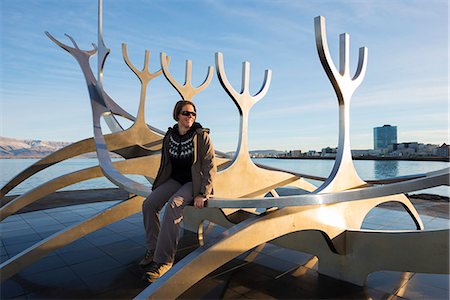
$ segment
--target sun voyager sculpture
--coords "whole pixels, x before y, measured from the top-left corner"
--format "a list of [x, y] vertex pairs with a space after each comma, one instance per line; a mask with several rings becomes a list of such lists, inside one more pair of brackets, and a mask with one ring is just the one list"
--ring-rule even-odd
[[[219, 52], [215, 54], [215, 71], [222, 86], [237, 107], [240, 115], [239, 143], [234, 156], [230, 157], [220, 151], [216, 151], [216, 162], [219, 167], [214, 198], [210, 199], [207, 208], [198, 211], [187, 206], [183, 223], [184, 229], [197, 232], [202, 245], [180, 261], [168, 272], [140, 293], [137, 298], [175, 298], [208, 274], [239, 255], [261, 244], [268, 242], [311, 254], [318, 263], [318, 272], [362, 286], [369, 273], [381, 270], [449, 274], [449, 229], [425, 230], [419, 214], [404, 193], [449, 184], [450, 167], [433, 172], [374, 181], [364, 181], [358, 176], [352, 161], [349, 131], [351, 96], [362, 82], [366, 71], [369, 50], [360, 47], [357, 70], [352, 76], [349, 66], [349, 34], [340, 34], [339, 53], [339, 70], [333, 62], [327, 44], [325, 18], [321, 16], [314, 19], [316, 45], [320, 61], [336, 93], [339, 109], [339, 130], [338, 151], [334, 166], [328, 178], [321, 178], [255, 164], [250, 157], [247, 144], [249, 110], [266, 95], [270, 85], [272, 73], [267, 69], [260, 91], [254, 95], [249, 93], [250, 63], [244, 62], [242, 68], [242, 85], [239, 93], [230, 83], [226, 74], [223, 54]], [[209, 65], [205, 81], [196, 88], [191, 83], [192, 61], [186, 61], [185, 84], [180, 84], [169, 71], [170, 59], [164, 52], [160, 54], [160, 71], [149, 73], [149, 51], [145, 51], [144, 67], [140, 71], [129, 59], [126, 44], [122, 44], [122, 52], [125, 63], [142, 83], [137, 116], [129, 114], [107, 94], [102, 85], [103, 67], [110, 50], [105, 46], [102, 35], [102, 0], [99, 0], [98, 23], [98, 44], [90, 50], [81, 50], [73, 38], [66, 34], [73, 46], [62, 43], [46, 31], [46, 34], [53, 42], [73, 56], [80, 66], [87, 84], [93, 115], [93, 137], [72, 144], [40, 160], [11, 179], [0, 191], [0, 200], [17, 185], [49, 166], [85, 153], [97, 152], [98, 165], [55, 178], [2, 205], [0, 209], [0, 221], [39, 199], [60, 189], [78, 182], [104, 176], [117, 186], [129, 192], [129, 198], [79, 223], [58, 232], [28, 248], [0, 265], [1, 281], [5, 280], [49, 253], [109, 224], [141, 211], [142, 200], [151, 192], [150, 188], [127, 177], [123, 174], [143, 175], [152, 183], [159, 166], [161, 145], [164, 132], [146, 123], [144, 112], [147, 87], [152, 79], [164, 75], [184, 100], [194, 101], [195, 96], [208, 87], [213, 78], [214, 68]], [[417, 230], [389, 231], [360, 230], [365, 217], [375, 206], [386, 202], [399, 202], [415, 222]], [[229, 228], [215, 240], [203, 242], [202, 232], [204, 220]], [[276, 189], [285, 186], [294, 186], [304, 191], [301, 195], [279, 196]], [[248, 218], [235, 224], [229, 217], [238, 211], [245, 211]], [[117, 120], [117, 115], [134, 122], [130, 128], [124, 130]], [[96, 54], [98, 59], [97, 78], [90, 66], [89, 59]], [[110, 152], [120, 154], [125, 160], [112, 162]], [[318, 188], [304, 178], [324, 181]], [[101, 121], [103, 117], [111, 133], [105, 134]], [[407, 257], [401, 250], [408, 247]]]

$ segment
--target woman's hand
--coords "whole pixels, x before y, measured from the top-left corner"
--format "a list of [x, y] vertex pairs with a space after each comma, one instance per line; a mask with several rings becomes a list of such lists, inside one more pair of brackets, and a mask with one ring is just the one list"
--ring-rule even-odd
[[198, 208], [202, 208], [205, 207], [205, 202], [208, 198], [204, 196], [200, 195], [197, 195], [194, 199], [194, 207]]

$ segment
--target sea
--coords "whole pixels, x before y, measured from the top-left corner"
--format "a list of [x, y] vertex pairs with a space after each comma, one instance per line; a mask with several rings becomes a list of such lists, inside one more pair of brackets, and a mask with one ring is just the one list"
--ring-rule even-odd
[[[390, 178], [400, 176], [424, 173], [450, 167], [450, 162], [427, 161], [363, 160], [355, 160], [354, 165], [360, 177], [365, 180]], [[7, 194], [12, 195], [22, 194], [50, 180], [69, 173], [82, 169], [98, 165], [97, 158], [73, 158], [54, 165], [32, 176], [20, 184]], [[328, 177], [334, 164], [334, 160], [310, 159], [289, 159], [255, 158], [254, 162], [277, 168], [295, 172], [323, 177]], [[2, 187], [20, 172], [39, 160], [37, 159], [0, 159], [0, 186]], [[70, 190], [102, 188], [111, 188], [116, 186], [105, 178], [97, 178], [71, 185], [60, 190]], [[409, 193], [412, 194], [427, 193], [450, 197], [450, 189], [447, 185]], [[136, 175], [129, 175], [130, 178], [143, 184], [150, 185], [146, 179], [142, 176]], [[321, 184], [319, 181], [307, 180], [317, 186]], [[114, 162], [121, 159], [113, 159]]]

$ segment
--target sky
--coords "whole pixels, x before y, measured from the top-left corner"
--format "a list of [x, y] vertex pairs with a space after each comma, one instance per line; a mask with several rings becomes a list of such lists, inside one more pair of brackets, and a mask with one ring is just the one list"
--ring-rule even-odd
[[[316, 150], [329, 146], [336, 147], [338, 142], [338, 100], [317, 55], [314, 33], [314, 17], [321, 15], [326, 18], [327, 40], [335, 66], [339, 64], [339, 34], [350, 34], [350, 68], [353, 75], [356, 71], [359, 47], [368, 47], [368, 64], [365, 78], [353, 95], [350, 108], [350, 132], [352, 149], [373, 149], [373, 128], [387, 124], [397, 126], [398, 142], [449, 143], [449, 4], [447, 0], [278, 0], [154, 0], [103, 0], [103, 40], [111, 51], [105, 63], [103, 83], [105, 91], [120, 105], [134, 116], [137, 112], [141, 83], [124, 62], [120, 45], [126, 42], [130, 59], [139, 70], [143, 68], [145, 50], [150, 50], [150, 72], [160, 70], [159, 56], [162, 51], [172, 58], [168, 69], [179, 82], [184, 83], [185, 60], [192, 60], [192, 81], [194, 86], [200, 85], [206, 77], [208, 66], [214, 66], [216, 52], [223, 52], [226, 75], [236, 90], [241, 90], [242, 62], [250, 61], [250, 93], [255, 94], [260, 90], [266, 69], [272, 70], [272, 81], [266, 96], [251, 108], [249, 120], [249, 149]], [[81, 49], [90, 50], [97, 41], [97, 0], [1, 0], [0, 89], [0, 135], [13, 138], [73, 142], [92, 137], [92, 115], [85, 80], [77, 63], [71, 56], [45, 36], [45, 30], [62, 42], [71, 45], [66, 33], [75, 39]], [[233, 151], [238, 147], [239, 111], [220, 84], [215, 72], [211, 85], [194, 98], [198, 113], [197, 121], [211, 129], [211, 136], [216, 150]], [[148, 85], [145, 114], [147, 123], [164, 131], [174, 124], [171, 114], [173, 106], [180, 96], [162, 75]], [[92, 69], [97, 73], [97, 56], [91, 58]], [[120, 120], [126, 128], [131, 122]]]

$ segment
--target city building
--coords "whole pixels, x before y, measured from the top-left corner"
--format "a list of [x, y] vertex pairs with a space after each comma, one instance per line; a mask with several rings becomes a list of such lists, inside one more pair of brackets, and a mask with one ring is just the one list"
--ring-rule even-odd
[[442, 145], [436, 148], [435, 149], [435, 155], [443, 157], [449, 157], [450, 155], [450, 145], [448, 145], [445, 143], [442, 144]]
[[336, 157], [338, 150], [338, 148], [336, 147], [333, 148], [329, 147], [325, 147], [327, 148], [322, 148], [321, 153], [321, 157]]
[[396, 144], [397, 142], [397, 126], [385, 125], [381, 126], [383, 127], [375, 127], [373, 131], [374, 143], [374, 150], [386, 149], [389, 145]]
[[289, 153], [289, 157], [298, 157], [302, 156], [302, 151], [300, 150], [290, 150]]

